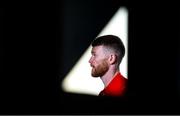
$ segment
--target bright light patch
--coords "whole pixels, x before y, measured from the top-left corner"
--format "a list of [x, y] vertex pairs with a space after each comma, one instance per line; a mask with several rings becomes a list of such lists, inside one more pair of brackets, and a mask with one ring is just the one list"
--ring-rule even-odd
[[[104, 86], [100, 78], [96, 78], [91, 76], [91, 68], [89, 62], [88, 62], [91, 56], [91, 51], [92, 47], [90, 45], [89, 47], [75, 65], [62, 82], [62, 87], [65, 92], [78, 93], [83, 94], [98, 95], [100, 91], [104, 88]], [[106, 35], [110, 34], [115, 35], [121, 38], [125, 46], [126, 52], [121, 64], [120, 65], [120, 71], [126, 78], [128, 77], [127, 72], [127, 64], [128, 48], [127, 44], [128, 36], [128, 12], [126, 8], [125, 7], [121, 7], [101, 32], [98, 36]]]

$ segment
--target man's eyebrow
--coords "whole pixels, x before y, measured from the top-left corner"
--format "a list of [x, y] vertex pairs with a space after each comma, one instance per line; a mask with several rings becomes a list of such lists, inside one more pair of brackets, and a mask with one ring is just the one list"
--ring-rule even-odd
[[95, 52], [93, 51], [91, 51], [91, 54], [95, 54]]

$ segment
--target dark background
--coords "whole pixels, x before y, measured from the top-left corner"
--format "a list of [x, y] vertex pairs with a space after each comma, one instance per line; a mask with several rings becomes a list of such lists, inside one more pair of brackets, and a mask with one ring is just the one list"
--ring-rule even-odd
[[[60, 1], [6, 1], [1, 4], [1, 32], [3, 32], [0, 37], [4, 39], [0, 39], [1, 51], [1, 75], [0, 79], [1, 91], [1, 114], [179, 114], [180, 75], [179, 72], [180, 67], [179, 56], [179, 13], [179, 8], [176, 2], [172, 1], [162, 2], [158, 3], [152, 0], [146, 1], [110, 0], [62, 0]], [[128, 64], [129, 92], [127, 99], [119, 98], [104, 98], [87, 95], [73, 94], [63, 92], [60, 87], [60, 83], [65, 76], [87, 48], [91, 42], [99, 33], [121, 5], [127, 7], [129, 11], [129, 31], [128, 39], [129, 43]]]

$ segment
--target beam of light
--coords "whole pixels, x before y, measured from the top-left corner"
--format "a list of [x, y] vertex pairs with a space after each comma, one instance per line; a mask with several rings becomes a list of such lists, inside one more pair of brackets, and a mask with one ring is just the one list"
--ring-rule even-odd
[[[98, 95], [100, 91], [105, 87], [100, 79], [101, 78], [95, 78], [91, 76], [91, 68], [89, 63], [88, 62], [91, 56], [91, 51], [92, 47], [90, 45], [87, 50], [85, 52], [72, 69], [66, 76], [64, 80], [62, 82], [62, 89], [66, 92], [82, 94], [97, 95]], [[120, 72], [127, 78], [128, 78], [127, 71], [127, 66], [128, 46], [128, 12], [126, 8], [124, 7], [120, 7], [119, 9], [108, 23], [100, 33], [98, 36], [106, 35], [111, 34], [115, 35], [121, 38], [125, 46], [126, 52], [124, 57], [120, 65]]]

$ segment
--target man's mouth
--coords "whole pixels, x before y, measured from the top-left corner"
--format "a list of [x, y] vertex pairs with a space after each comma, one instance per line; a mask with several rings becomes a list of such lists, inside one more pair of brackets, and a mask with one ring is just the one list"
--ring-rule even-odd
[[93, 68], [95, 67], [91, 64], [89, 65]]

